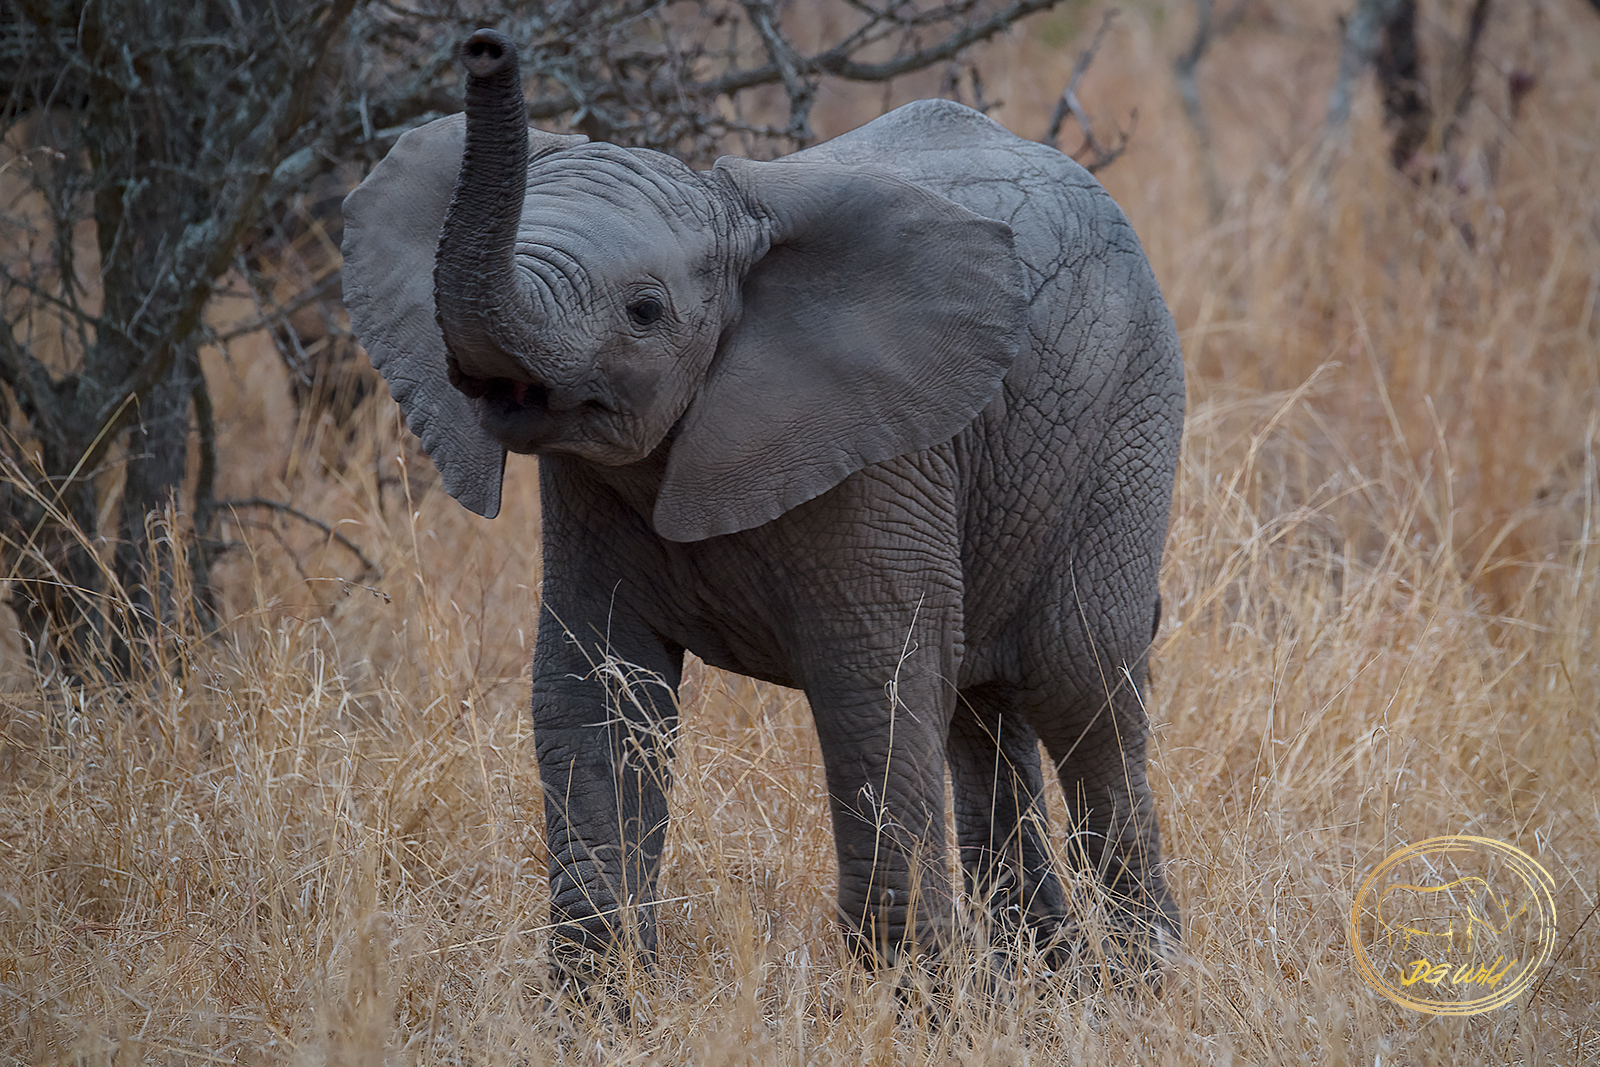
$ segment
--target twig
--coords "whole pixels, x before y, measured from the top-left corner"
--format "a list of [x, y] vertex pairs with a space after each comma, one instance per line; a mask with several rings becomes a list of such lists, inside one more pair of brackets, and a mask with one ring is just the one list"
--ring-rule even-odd
[[[953, 32], [938, 44], [878, 63], [856, 63], [850, 57], [877, 40], [855, 36], [840, 45], [811, 57], [800, 57], [795, 68], [800, 75], [820, 73], [858, 82], [884, 82], [953, 57], [969, 46], [995, 36], [1026, 16], [1055, 7], [1062, 0], [1017, 0], [986, 19]], [[652, 101], [694, 97], [731, 95], [756, 86], [781, 82], [784, 75], [776, 63], [768, 63], [761, 66], [736, 70], [700, 82], [686, 83], [669, 80], [651, 81], [647, 94]], [[551, 119], [567, 114], [581, 104], [570, 91], [531, 99], [527, 109], [531, 119]], [[592, 103], [622, 100], [622, 89], [608, 85], [587, 102]]]
[[1076, 119], [1084, 134], [1086, 143], [1098, 148], [1089, 118], [1076, 95], [1080, 83], [1119, 13], [1118, 9], [1114, 8], [1106, 12], [1088, 48], [1079, 55], [1069, 80], [1056, 105], [1044, 143], [1056, 148], [1062, 125], [1069, 114]]
[[354, 542], [328, 524], [286, 503], [262, 497], [250, 497], [217, 502], [217, 509], [256, 508], [265, 508], [286, 514], [314, 527], [355, 555], [363, 567], [361, 578], [370, 573], [381, 578], [381, 570], [371, 562]]
[[251, 293], [257, 304], [258, 314], [255, 318], [222, 332], [218, 332], [208, 327], [202, 327], [207, 343], [221, 345], [257, 332], [274, 328], [285, 323], [293, 315], [306, 308], [328, 299], [341, 282], [341, 270], [333, 270], [325, 277], [301, 292], [299, 296], [289, 302], [262, 310], [263, 304], [253, 287]]
[[[1137, 128], [1139, 113], [1136, 107], [1130, 111], [1129, 123], [1126, 128], [1118, 127], [1118, 140], [1111, 148], [1089, 142], [1072, 155], [1091, 173], [1097, 173], [1114, 163], [1129, 147]], [[1092, 148], [1095, 154], [1086, 161], [1079, 159], [1085, 146]]]
[[1492, 0], [1475, 0], [1469, 15], [1468, 27], [1459, 55], [1454, 77], [1455, 93], [1451, 116], [1444, 131], [1441, 142], [1442, 151], [1448, 156], [1459, 133], [1474, 96], [1476, 63], [1479, 46], [1487, 22]]
[[[1179, 88], [1185, 114], [1195, 132], [1201, 157], [1203, 177], [1210, 216], [1213, 221], [1220, 219], [1223, 207], [1223, 197], [1216, 169], [1209, 126], [1199, 99], [1197, 69], [1213, 38], [1213, 0], [1197, 0], [1197, 23], [1194, 37], [1188, 50], [1174, 62], [1174, 72]], [[1235, 16], [1242, 9], [1235, 8]]]
[[[1553, 956], [1549, 963], [1553, 964], [1564, 958], [1577, 937], [1600, 910], [1600, 901], [1589, 910], [1584, 918], [1572, 932], [1560, 951]], [[1530, 993], [1526, 1003], [1530, 1004], [1538, 997], [1554, 968], [1547, 968], [1545, 973], [1536, 984]]]
[[803, 79], [797, 67], [800, 60], [792, 46], [775, 25], [776, 17], [770, 0], [740, 0], [747, 17], [761, 39], [770, 59], [778, 69], [790, 103], [790, 120], [787, 132], [792, 139], [801, 144], [809, 142], [814, 136], [809, 125], [809, 112], [815, 97], [816, 85], [815, 79]]

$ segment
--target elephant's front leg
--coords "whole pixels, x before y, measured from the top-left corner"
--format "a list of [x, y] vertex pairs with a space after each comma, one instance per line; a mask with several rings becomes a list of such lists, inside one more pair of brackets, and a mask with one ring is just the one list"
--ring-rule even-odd
[[938, 954], [951, 940], [953, 912], [946, 858], [945, 743], [954, 701], [961, 646], [959, 585], [948, 567], [929, 564], [913, 568], [905, 557], [883, 554], [906, 571], [883, 567], [884, 558], [865, 560], [862, 573], [841, 566], [834, 605], [815, 612], [813, 632], [801, 639], [809, 654], [803, 677], [824, 759], [837, 852], [839, 918], [852, 949], [870, 963], [892, 964], [906, 947]]
[[681, 676], [682, 650], [671, 648], [641, 626], [612, 616], [602, 626], [578, 626], [547, 601], [543, 608], [534, 660], [532, 710], [547, 829], [553, 956], [558, 966], [581, 976], [591, 971], [600, 956], [630, 945], [650, 954], [656, 946], [656, 918], [651, 904], [667, 818], [666, 792], [670, 770], [670, 737], [676, 723], [675, 694]]
[[938, 954], [951, 940], [953, 913], [945, 844], [945, 746], [964, 646], [963, 593], [953, 459], [943, 447], [867, 469], [795, 513], [781, 527], [785, 585], [791, 588], [796, 671], [810, 702], [825, 764], [839, 867], [838, 914], [851, 949], [870, 962], [891, 964], [907, 946]]
[[870, 668], [841, 664], [837, 677], [808, 685], [807, 690], [824, 757], [839, 869], [838, 905], [845, 936], [858, 956], [872, 963], [892, 964], [906, 947], [937, 953], [949, 942], [953, 915], [946, 861], [944, 802], [944, 738], [954, 695], [939, 662], [936, 634], [915, 634], [907, 644], [924, 646], [908, 652], [900, 663], [879, 663]]

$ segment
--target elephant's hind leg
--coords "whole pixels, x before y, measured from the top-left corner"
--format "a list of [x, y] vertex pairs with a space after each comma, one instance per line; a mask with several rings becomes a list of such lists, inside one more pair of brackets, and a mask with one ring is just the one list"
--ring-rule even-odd
[[1015, 691], [1000, 684], [965, 689], [958, 697], [946, 748], [952, 781], [955, 819], [966, 893], [986, 909], [998, 937], [1024, 929], [1033, 933], [1041, 947], [1058, 932], [1064, 916], [1064, 891], [1051, 863], [1038, 738], [1028, 721]]
[[1105, 671], [1109, 689], [1083, 693], [1075, 699], [1056, 698], [1034, 708], [1031, 718], [1057, 770], [1069, 817], [1067, 860], [1076, 868], [1094, 873], [1101, 888], [1111, 930], [1107, 945], [1115, 971], [1159, 982], [1159, 964], [1177, 944], [1180, 928], [1179, 911], [1161, 873], [1159, 829], [1146, 769], [1147, 724], [1139, 691], [1147, 669], [1142, 659], [1126, 668]]

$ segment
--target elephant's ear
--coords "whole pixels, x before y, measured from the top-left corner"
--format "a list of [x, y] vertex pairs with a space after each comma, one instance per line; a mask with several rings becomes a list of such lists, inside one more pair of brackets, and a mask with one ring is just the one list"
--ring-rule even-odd
[[862, 467], [950, 440], [992, 400], [1016, 353], [1026, 314], [1021, 271], [1010, 228], [884, 171], [836, 164], [723, 160], [715, 168], [766, 227], [771, 244], [744, 278], [742, 315], [724, 334], [707, 378], [676, 431], [654, 513], [655, 529], [670, 540], [691, 541], [758, 526], [825, 492]]
[[[369, 176], [344, 199], [343, 296], [354, 333], [386, 380], [410, 427], [439, 471], [444, 489], [470, 510], [490, 518], [498, 514], [505, 457], [504, 447], [481, 429], [473, 401], [452, 387], [447, 377], [445, 344], [437, 322], [433, 293], [435, 256], [442, 225], [457, 183], [465, 141], [465, 116], [457, 113], [405, 133]], [[530, 159], [557, 148], [584, 143], [586, 137], [553, 135], [530, 129]]]

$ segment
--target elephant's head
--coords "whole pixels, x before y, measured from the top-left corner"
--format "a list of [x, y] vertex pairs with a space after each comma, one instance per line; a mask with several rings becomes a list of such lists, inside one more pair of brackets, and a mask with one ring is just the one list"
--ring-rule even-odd
[[412, 130], [345, 201], [344, 286], [352, 324], [454, 496], [481, 515], [497, 513], [505, 451], [570, 454], [604, 466], [637, 463], [671, 440], [652, 521], [661, 535], [684, 542], [756, 526], [825, 491], [863, 466], [948, 440], [990, 402], [1016, 351], [1025, 316], [1021, 273], [1009, 228], [882, 170], [795, 159], [768, 164], [725, 158], [709, 173], [697, 173], [667, 156], [528, 129], [514, 49], [500, 34], [480, 30], [464, 44], [467, 112]]

